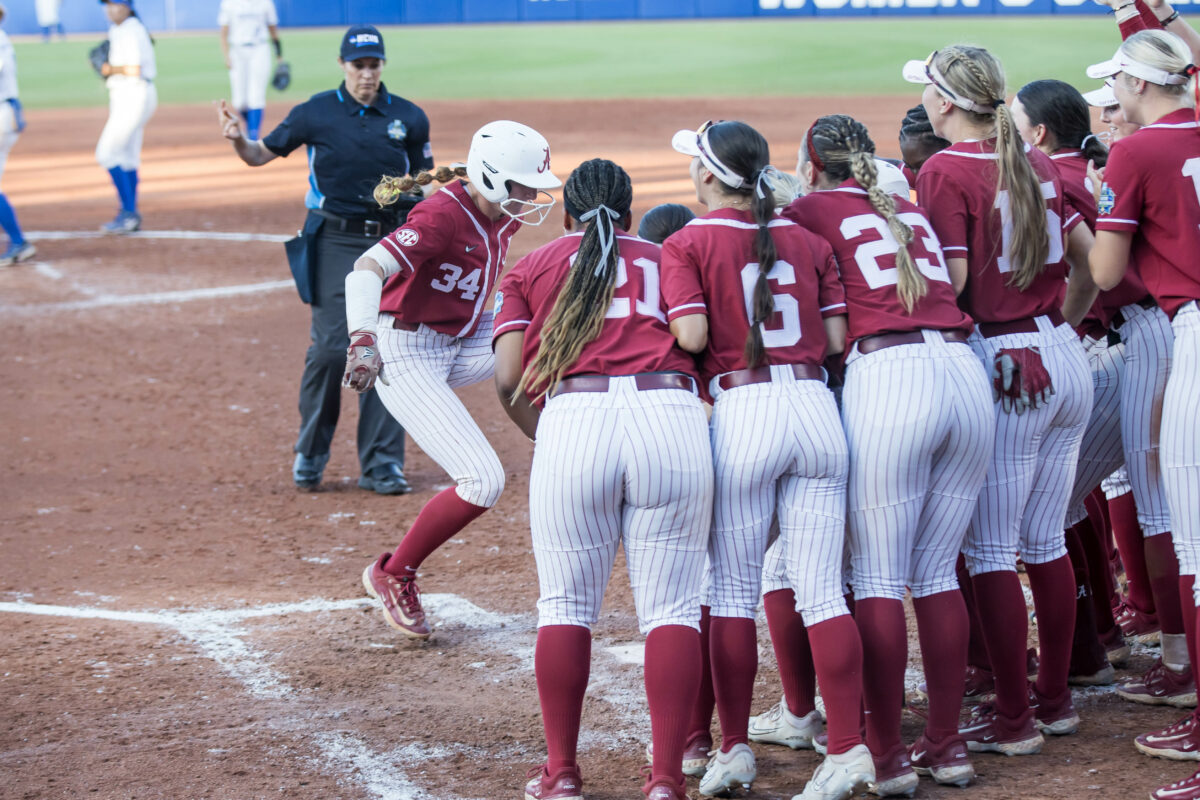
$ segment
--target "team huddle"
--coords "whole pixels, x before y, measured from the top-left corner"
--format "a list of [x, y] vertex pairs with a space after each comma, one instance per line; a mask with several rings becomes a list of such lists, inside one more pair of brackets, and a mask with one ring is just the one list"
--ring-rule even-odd
[[[1200, 111], [1196, 106], [1194, 38], [1175, 36], [1140, 0], [1115, 9], [1125, 40], [1113, 58], [1086, 70], [1107, 84], [1086, 97], [1061, 81], [1034, 81], [1007, 100], [1001, 63], [983, 48], [953, 45], [903, 67], [904, 78], [925, 88], [901, 131], [909, 180], [897, 189], [865, 126], [846, 115], [821, 116], [806, 130], [794, 178], [773, 167], [767, 140], [747, 123], [718, 120], [674, 135], [705, 215], [655, 208], [633, 235], [631, 177], [612, 160], [585, 160], [562, 183], [551, 170], [550, 143], [529, 126], [493, 121], [474, 134], [465, 168], [436, 171], [444, 186], [413, 207], [405, 222], [363, 253], [344, 282], [349, 346], [344, 383], [361, 393], [375, 388], [386, 409], [456, 482], [424, 507], [398, 548], [366, 567], [362, 581], [393, 627], [416, 639], [430, 636], [415, 577], [428, 555], [496, 503], [505, 485], [501, 461], [452, 389], [493, 376], [504, 411], [535, 444], [530, 480], [530, 527], [539, 580], [536, 674], [548, 755], [524, 788], [526, 800], [576, 800], [584, 795], [576, 754], [594, 625], [619, 544], [624, 547], [645, 653], [645, 684], [653, 733], [644, 792], [652, 800], [681, 800], [693, 774], [703, 795], [727, 795], [757, 779], [752, 741], [821, 749], [826, 756], [797, 799], [842, 800], [866, 790], [880, 796], [912, 796], [921, 776], [963, 787], [975, 777], [970, 753], [1038, 754], [1049, 737], [1078, 731], [1070, 683], [1109, 683], [1132, 638], [1161, 641], [1161, 661], [1117, 691], [1135, 702], [1194, 706], [1200, 494], [1200, 271]], [[900, 738], [907, 653], [904, 595], [911, 595], [924, 667], [928, 717], [915, 743]], [[779, 705], [752, 718], [758, 602], [765, 608], [784, 691]], [[1136, 739], [1143, 753], [1200, 761], [1200, 730], [1192, 711], [1179, 723]], [[522, 225], [545, 222], [561, 185], [564, 235], [502, 270], [511, 239]], [[375, 197], [384, 206], [435, 177], [427, 172], [381, 181]], [[1032, 665], [1019, 557], [1034, 600], [1039, 646]], [[1114, 604], [1110, 526], [1128, 579], [1128, 597]], [[1153, 792], [1153, 798], [1200, 798], [1200, 774]], [[1089, 101], [1113, 127], [1110, 150], [1090, 130]], [[721, 736], [715, 749], [710, 727], [715, 708]]]

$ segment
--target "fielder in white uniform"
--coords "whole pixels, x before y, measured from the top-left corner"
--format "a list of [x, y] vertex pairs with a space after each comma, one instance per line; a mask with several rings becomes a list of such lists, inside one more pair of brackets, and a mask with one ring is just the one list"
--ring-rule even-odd
[[281, 56], [281, 45], [278, 35], [278, 17], [273, 0], [222, 0], [218, 14], [222, 49], [230, 75], [231, 103], [246, 123], [248, 139], [258, 140], [266, 98], [266, 88], [272, 73], [271, 49], [273, 45], [277, 61]]
[[[13, 46], [6, 33], [0, 30], [0, 176], [2, 176], [9, 152], [15, 144], [25, 125], [18, 96], [15, 56]], [[9, 237], [10, 245], [0, 257], [0, 266], [5, 266], [31, 258], [36, 252], [34, 246], [25, 240], [14, 211], [6, 196], [0, 192], [0, 226]], [[0, 22], [6, 17], [6, 9], [0, 4]]]
[[137, 210], [138, 170], [145, 126], [157, 107], [157, 94], [154, 84], [156, 65], [153, 43], [147, 30], [132, 7], [132, 0], [102, 0], [111, 23], [109, 30], [109, 60], [103, 69], [110, 98], [108, 119], [95, 150], [96, 161], [109, 172], [117, 191], [121, 206], [116, 218], [102, 227], [105, 232], [118, 234], [133, 232], [140, 228], [141, 218]]
[[52, 30], [56, 30], [61, 38], [66, 38], [60, 18], [60, 11], [62, 0], [36, 0], [35, 6], [38, 25], [42, 30], [44, 41], [50, 42]]

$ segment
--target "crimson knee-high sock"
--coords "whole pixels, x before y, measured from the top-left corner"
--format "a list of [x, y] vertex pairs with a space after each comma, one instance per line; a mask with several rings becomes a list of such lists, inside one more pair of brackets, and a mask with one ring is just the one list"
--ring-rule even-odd
[[1142, 531], [1137, 519], [1136, 507], [1132, 492], [1128, 492], [1108, 501], [1112, 530], [1125, 572], [1128, 603], [1138, 610], [1147, 613], [1156, 613], [1155, 601], [1151, 589]]
[[576, 767], [576, 753], [582, 708], [590, 671], [591, 632], [588, 628], [571, 625], [541, 626], [538, 631], [535, 649], [535, 672], [548, 755], [547, 771], [551, 776], [563, 769]]
[[[1115, 627], [1111, 599], [1115, 591], [1115, 581], [1109, 556], [1109, 549], [1104, 536], [1096, 527], [1094, 520], [1089, 517], [1076, 527], [1086, 568], [1092, 610], [1091, 612], [1098, 637], [1107, 634]], [[1075, 564], [1075, 553], [1071, 552], [1072, 563]]]
[[709, 655], [711, 622], [709, 606], [701, 606], [700, 629], [701, 655], [701, 678], [696, 701], [693, 707], [687, 741], [700, 737], [711, 743], [711, 725], [715, 702], [711, 664]]
[[929, 712], [925, 730], [926, 736], [934, 741], [941, 741], [947, 736], [956, 734], [964, 689], [969, 629], [966, 607], [960, 591], [948, 591], [912, 600], [918, 627], [918, 634], [929, 702]]
[[1179, 594], [1179, 566], [1173, 545], [1172, 536], [1169, 532], [1153, 536], [1148, 536], [1144, 538], [1146, 562], [1155, 607], [1162, 633], [1167, 634], [1177, 634], [1184, 633], [1182, 604]]
[[853, 617], [842, 615], [807, 627], [816, 672], [826, 707], [828, 743], [828, 754], [842, 754], [861, 741], [860, 725], [862, 704], [862, 673], [863, 653], [861, 639]]
[[1003, 570], [983, 573], [973, 576], [972, 581], [977, 610], [995, 682], [997, 713], [1009, 720], [1015, 720], [1024, 715], [1029, 707], [1027, 684], [1027, 647], [1028, 625], [1024, 597], [1016, 571]]
[[1200, 612], [1200, 607], [1196, 606], [1194, 598], [1194, 589], [1195, 575], [1181, 575], [1179, 581], [1180, 600], [1182, 608], [1184, 625], [1190, 663], [1194, 665], [1200, 664], [1198, 657], [1197, 640], [1197, 612]]
[[755, 619], [712, 617], [710, 636], [710, 655], [713, 687], [721, 729], [721, 751], [728, 752], [735, 744], [748, 744], [747, 731], [755, 675], [757, 671], [757, 643]]
[[700, 682], [701, 662], [699, 633], [692, 628], [679, 625], [664, 625], [651, 630], [646, 640], [644, 677], [652, 729], [653, 757], [651, 780], [666, 778], [677, 784], [683, 781], [682, 766], [683, 754], [688, 734], [688, 727]]
[[1067, 681], [1070, 667], [1071, 647], [1075, 625], [1076, 597], [1075, 575], [1070, 557], [1065, 555], [1057, 559], [1041, 564], [1026, 563], [1026, 570], [1037, 616], [1039, 648], [1039, 661], [1037, 689], [1041, 696], [1054, 700], [1061, 698], [1069, 691]]
[[[855, 619], [862, 641], [863, 663], [863, 699], [865, 704], [867, 743], [872, 752], [880, 755], [888, 753], [900, 742], [900, 719], [904, 696], [904, 675], [907, 664], [907, 639], [904, 611], [902, 601], [890, 598], [869, 597], [857, 599]], [[960, 670], [959, 681], [963, 681], [963, 674]]]
[[965, 563], [965, 557], [959, 554], [956, 565], [956, 571], [963, 600], [967, 613], [969, 631], [968, 642], [968, 664], [991, 672], [991, 666], [983, 636], [982, 629], [975, 600], [973, 583]]
[[1070, 665], [1069, 674], [1092, 675], [1108, 665], [1106, 651], [1099, 638], [1092, 599], [1092, 583], [1089, 571], [1089, 562], [1085, 553], [1084, 536], [1091, 536], [1091, 524], [1087, 519], [1065, 530], [1065, 542], [1073, 571], [1075, 614], [1069, 661]]
[[472, 521], [484, 513], [488, 508], [469, 503], [458, 496], [456, 489], [452, 487], [439, 493], [425, 505], [393, 554], [386, 562], [384, 568], [387, 572], [398, 577], [411, 576], [428, 556]]
[[796, 612], [794, 591], [789, 589], [770, 592], [763, 596], [764, 610], [783, 688], [785, 701], [790, 712], [797, 716], [804, 716], [815, 710], [815, 670], [807, 633], [800, 613]]

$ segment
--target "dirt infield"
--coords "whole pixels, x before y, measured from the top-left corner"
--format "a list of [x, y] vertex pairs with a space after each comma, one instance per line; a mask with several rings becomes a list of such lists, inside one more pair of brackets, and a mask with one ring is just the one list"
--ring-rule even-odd
[[[392, 547], [425, 501], [450, 480], [413, 445], [406, 470], [417, 492], [388, 499], [358, 490], [350, 394], [321, 491], [297, 493], [290, 480], [298, 388], [309, 315], [291, 287], [279, 243], [208, 238], [64, 238], [39, 238], [36, 262], [0, 270], [0, 453], [0, 797], [9, 798], [514, 798], [544, 754], [532, 666], [537, 586], [527, 530], [527, 474], [532, 448], [503, 415], [487, 383], [461, 393], [505, 463], [509, 483], [499, 505], [432, 557], [423, 570], [422, 586], [437, 632], [427, 645], [399, 641], [364, 597], [358, 577], [370, 558]], [[533, 124], [550, 139], [560, 177], [584, 157], [613, 157], [633, 174], [637, 213], [661, 201], [693, 202], [685, 161], [668, 147], [672, 132], [710, 118], [744, 118], [768, 135], [778, 164], [790, 169], [805, 126], [819, 113], [851, 112], [870, 125], [884, 155], [898, 155], [894, 135], [907, 98], [634, 102], [428, 103], [439, 164], [464, 158], [471, 131], [488, 119], [506, 117]], [[306, 166], [302, 153], [255, 171], [243, 166], [219, 136], [211, 108], [161, 108], [148, 129], [142, 188], [146, 230], [290, 234], [301, 220]], [[1084, 723], [1079, 735], [1050, 741], [1041, 757], [978, 756], [979, 783], [964, 792], [921, 782], [921, 797], [1054, 798], [1137, 796], [1191, 773], [1191, 766], [1146, 758], [1133, 751], [1132, 736], [1175, 720], [1177, 711], [1126, 705], [1106, 690], [1076, 694]], [[588, 799], [636, 798], [649, 728], [641, 685], [640, 644], [627, 581], [619, 564], [596, 635], [593, 680], [585, 711], [581, 758]], [[113, 189], [91, 155], [104, 110], [30, 112], [30, 128], [10, 158], [3, 184], [28, 231], [92, 232], [114, 213]], [[816, 754], [756, 746], [761, 776], [750, 797], [781, 798], [799, 791], [819, 760]], [[763, 625], [755, 710], [777, 701], [780, 687]], [[554, 222], [516, 236], [514, 258], [557, 235]], [[906, 713], [905, 734], [914, 738], [922, 720]], [[1141, 650], [1129, 665], [1142, 670], [1153, 655]], [[287, 110], [272, 107], [268, 125]]]

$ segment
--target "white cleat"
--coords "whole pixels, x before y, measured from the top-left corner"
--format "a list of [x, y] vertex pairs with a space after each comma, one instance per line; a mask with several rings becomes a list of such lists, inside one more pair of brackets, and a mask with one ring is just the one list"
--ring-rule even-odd
[[826, 710], [824, 698], [819, 694], [817, 694], [814, 703], [816, 711], [821, 717], [822, 721], [826, 721]]
[[865, 791], [875, 778], [874, 763], [870, 752], [866, 745], [858, 744], [845, 753], [837, 755], [828, 755], [817, 769], [802, 793], [794, 796], [791, 800], [847, 800]]
[[700, 781], [699, 788], [700, 794], [707, 796], [729, 796], [738, 787], [749, 789], [756, 776], [756, 765], [754, 755], [748, 745], [740, 743], [733, 746], [728, 753], [718, 750], [708, 763], [708, 767]]
[[785, 701], [781, 701], [762, 714], [749, 718], [748, 739], [755, 742], [780, 745], [795, 749], [812, 749], [814, 737], [822, 731], [823, 726], [821, 715], [815, 710], [802, 717], [798, 717], [790, 712]]

